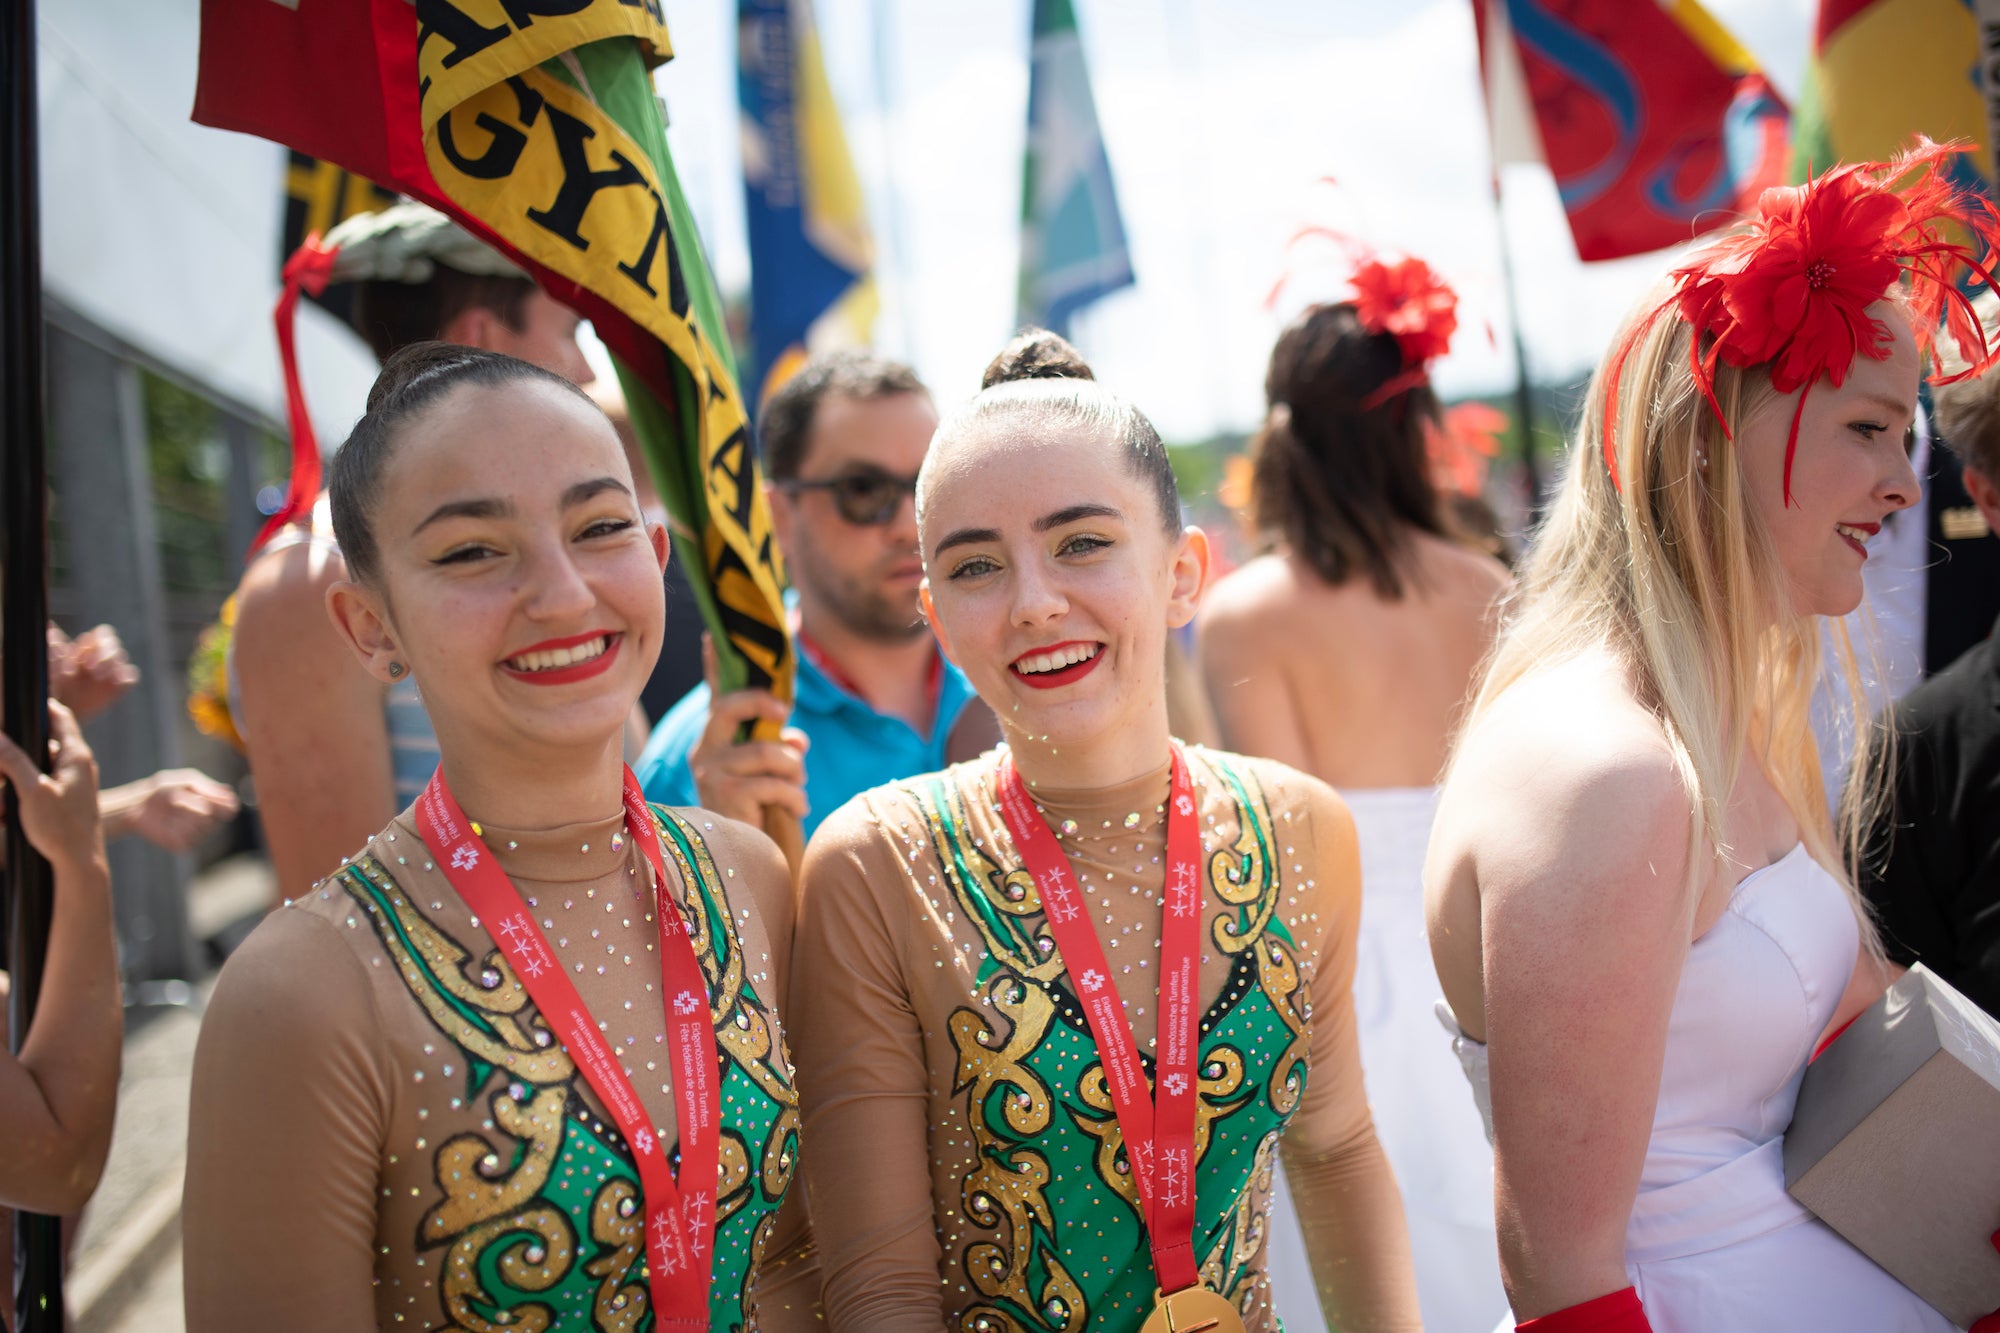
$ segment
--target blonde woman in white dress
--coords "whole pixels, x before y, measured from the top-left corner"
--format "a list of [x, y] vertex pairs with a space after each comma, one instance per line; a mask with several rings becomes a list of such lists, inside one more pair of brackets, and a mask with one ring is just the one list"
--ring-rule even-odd
[[1570, 466], [1445, 782], [1426, 874], [1430, 936], [1466, 1066], [1493, 1130], [1500, 1257], [1515, 1320], [1534, 1333], [1767, 1333], [1947, 1333], [1948, 1321], [1785, 1195], [1781, 1151], [1804, 1067], [1820, 1041], [1880, 996], [1888, 977], [1827, 811], [1808, 715], [1824, 623], [1858, 604], [1870, 538], [1919, 492], [1906, 452], [1925, 348], [1955, 290], [1957, 222], [1988, 248], [1997, 222], [1952, 193], [1935, 148], [1907, 161], [1835, 170], [1802, 188], [1767, 192], [1750, 226], [1692, 257], [1634, 316], [1592, 383]]

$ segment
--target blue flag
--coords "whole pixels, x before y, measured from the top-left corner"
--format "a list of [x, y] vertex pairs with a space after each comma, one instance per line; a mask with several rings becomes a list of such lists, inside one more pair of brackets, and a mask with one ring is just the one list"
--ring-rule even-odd
[[873, 252], [863, 199], [824, 69], [809, 0], [739, 0], [739, 104], [742, 115], [746, 216], [751, 262], [751, 358], [744, 384], [760, 402], [801, 364], [811, 349], [869, 342], [877, 301], [871, 274]]
[[1071, 314], [1103, 296], [1133, 283], [1133, 272], [1071, 0], [1035, 0], [1024, 187], [1018, 318], [1023, 325], [1038, 325], [1066, 334]]

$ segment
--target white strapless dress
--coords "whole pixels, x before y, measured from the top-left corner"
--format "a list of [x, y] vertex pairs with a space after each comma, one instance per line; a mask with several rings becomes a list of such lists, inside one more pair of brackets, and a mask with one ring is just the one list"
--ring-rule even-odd
[[[1491, 1150], [1456, 1063], [1438, 1037], [1433, 1009], [1440, 992], [1423, 916], [1422, 870], [1437, 802], [1436, 788], [1342, 790], [1357, 827], [1362, 868], [1362, 908], [1354, 995], [1363, 1069], [1376, 1129], [1399, 1185], [1408, 1222], [1425, 1327], [1432, 1333], [1485, 1333], [1508, 1307], [1500, 1277], [1494, 1219]], [[1282, 1170], [1273, 1203], [1269, 1270], [1275, 1307], [1289, 1333], [1325, 1328]]]
[[[1784, 1189], [1782, 1148], [1806, 1064], [1843, 994], [1858, 952], [1858, 927], [1839, 885], [1801, 847], [1743, 880], [1721, 918], [1691, 946], [1673, 1006], [1652, 1134], [1626, 1238], [1627, 1270], [1656, 1333], [1770, 1333], [1774, 1330], [1810, 1330], [1814, 1333], [1951, 1333], [1956, 1327], [1793, 1200]], [[1438, 1006], [1482, 1113], [1490, 1120], [1486, 1048], [1461, 1034], [1443, 1005]]]

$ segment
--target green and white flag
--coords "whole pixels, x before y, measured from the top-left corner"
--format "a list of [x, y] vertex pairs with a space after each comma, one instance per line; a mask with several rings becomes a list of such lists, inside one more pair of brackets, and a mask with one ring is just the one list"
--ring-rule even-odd
[[1135, 281], [1071, 0], [1034, 0], [1029, 129], [1025, 161], [1019, 295], [1019, 322], [1066, 333], [1070, 316], [1080, 308]]

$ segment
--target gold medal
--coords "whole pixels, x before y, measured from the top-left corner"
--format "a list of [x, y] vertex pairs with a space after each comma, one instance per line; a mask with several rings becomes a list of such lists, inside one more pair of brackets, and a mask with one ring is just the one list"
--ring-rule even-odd
[[1225, 1297], [1198, 1284], [1175, 1292], [1157, 1294], [1154, 1309], [1141, 1327], [1141, 1333], [1244, 1333], [1245, 1326], [1237, 1307]]

